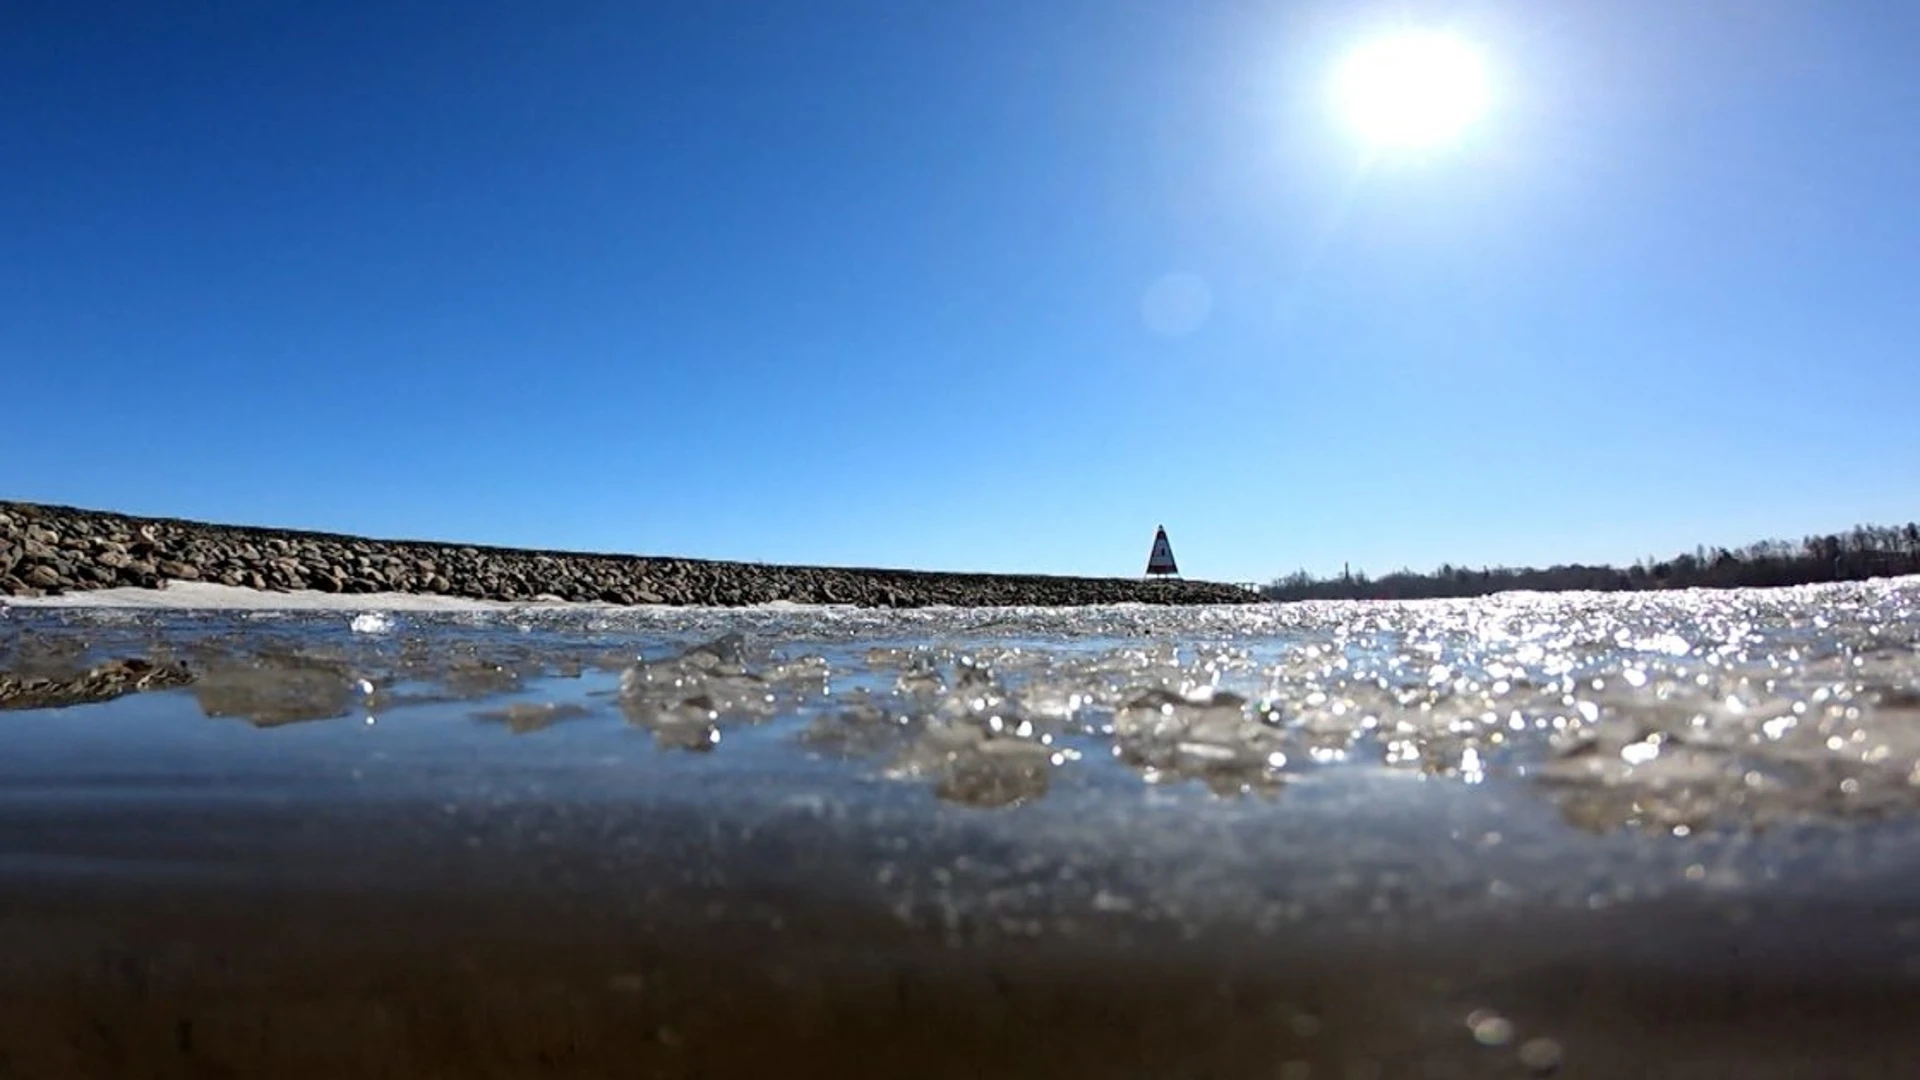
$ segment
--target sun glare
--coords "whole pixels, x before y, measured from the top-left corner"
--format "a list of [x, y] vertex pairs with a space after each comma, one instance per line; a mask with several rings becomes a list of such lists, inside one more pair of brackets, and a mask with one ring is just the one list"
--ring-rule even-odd
[[1439, 31], [1404, 30], [1358, 45], [1342, 62], [1334, 79], [1334, 99], [1342, 120], [1364, 141], [1383, 149], [1424, 149], [1450, 144], [1486, 110], [1490, 95], [1484, 60], [1476, 48], [1452, 34]]

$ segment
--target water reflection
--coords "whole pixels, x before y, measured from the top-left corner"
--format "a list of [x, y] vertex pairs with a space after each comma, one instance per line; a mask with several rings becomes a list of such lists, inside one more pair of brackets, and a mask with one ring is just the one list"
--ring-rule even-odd
[[21, 671], [0, 672], [0, 710], [54, 709], [109, 701], [128, 694], [184, 686], [194, 677], [184, 666], [141, 658], [126, 658], [107, 661], [78, 672], [62, 672], [35, 665]]
[[764, 726], [792, 744], [978, 807], [1010, 807], [1049, 796], [1061, 771], [1115, 772], [1228, 797], [1271, 796], [1310, 773], [1356, 765], [1411, 772], [1445, 782], [1521, 781], [1584, 829], [1758, 826], [1805, 816], [1851, 818], [1913, 812], [1920, 800], [1920, 585], [1908, 581], [1826, 588], [1709, 594], [1516, 596], [1399, 604], [1304, 604], [1263, 608], [972, 612], [529, 612], [389, 619], [379, 633], [355, 632], [346, 618], [14, 611], [0, 622], [0, 703], [15, 709], [59, 707], [142, 690], [187, 688], [207, 716], [240, 718], [264, 727], [464, 701], [510, 732], [532, 733], [613, 711], [665, 751], [725, 752], [732, 730]]
[[498, 709], [485, 710], [475, 714], [476, 718], [485, 722], [502, 724], [515, 734], [526, 734], [544, 730], [560, 722], [592, 716], [594, 711], [580, 704], [545, 702], [535, 703], [517, 702]]
[[285, 654], [230, 658], [216, 662], [200, 673], [191, 689], [203, 713], [210, 718], [236, 717], [263, 728], [308, 721], [330, 719], [349, 715], [360, 687], [352, 669], [345, 662], [309, 655]]

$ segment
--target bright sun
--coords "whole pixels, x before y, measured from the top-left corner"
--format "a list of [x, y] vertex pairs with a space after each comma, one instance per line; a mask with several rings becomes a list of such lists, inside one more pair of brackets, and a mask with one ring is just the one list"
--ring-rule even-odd
[[1486, 110], [1490, 96], [1486, 69], [1479, 51], [1452, 34], [1439, 31], [1403, 30], [1360, 44], [1342, 62], [1333, 82], [1334, 101], [1343, 121], [1367, 142], [1383, 149], [1420, 149], [1437, 147], [1453, 141]]

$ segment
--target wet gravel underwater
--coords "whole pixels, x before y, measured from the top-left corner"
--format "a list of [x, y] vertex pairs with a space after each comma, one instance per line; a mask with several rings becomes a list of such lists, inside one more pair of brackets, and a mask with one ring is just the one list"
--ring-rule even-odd
[[1505, 596], [1469, 601], [1211, 607], [622, 609], [543, 606], [490, 612], [190, 612], [0, 608], [0, 1076], [1247, 1076], [1910, 1076], [1920, 1042], [1920, 578], [1766, 591]]

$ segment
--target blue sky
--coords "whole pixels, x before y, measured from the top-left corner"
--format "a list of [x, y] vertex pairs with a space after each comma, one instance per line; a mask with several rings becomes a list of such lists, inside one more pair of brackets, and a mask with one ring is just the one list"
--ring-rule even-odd
[[[756, 560], [1137, 575], [1162, 522], [1189, 576], [1260, 581], [1288, 571], [1599, 561], [1920, 517], [1919, 357], [1920, 7], [1904, 3], [1616, 0], [1439, 4], [1027, 2], [185, 4], [12, 3], [0, 15], [0, 497], [360, 533]], [[1489, 58], [1493, 107], [1459, 142], [1418, 154], [1380, 154], [1340, 125], [1325, 88], [1347, 49], [1404, 22], [1450, 28]]]

